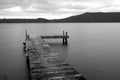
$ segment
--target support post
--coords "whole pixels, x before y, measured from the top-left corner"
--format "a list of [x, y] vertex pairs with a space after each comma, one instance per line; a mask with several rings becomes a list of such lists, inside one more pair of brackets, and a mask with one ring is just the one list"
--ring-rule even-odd
[[29, 38], [26, 39], [30, 40], [30, 35], [26, 36]]
[[26, 39], [24, 40], [30, 40], [30, 34], [29, 36], [26, 29], [25, 31], [26, 35]]
[[28, 37], [27, 30], [25, 30], [26, 37], [26, 41]]
[[66, 31], [66, 33], [65, 37], [66, 35], [65, 40], [65, 44], [66, 46], [68, 42], [67, 38], [68, 34]]
[[[63, 46], [65, 43], [65, 38], [63, 37]], [[65, 31], [63, 31], [63, 36], [65, 35]]]
[[29, 55], [27, 55], [26, 58], [26, 62], [28, 70], [28, 74], [29, 80], [31, 80], [31, 75], [30, 68], [30, 64]]
[[30, 65], [29, 56], [27, 54], [26, 58], [26, 62], [28, 67], [28, 69], [30, 69]]
[[26, 51], [26, 42], [23, 42], [23, 47], [25, 53]]

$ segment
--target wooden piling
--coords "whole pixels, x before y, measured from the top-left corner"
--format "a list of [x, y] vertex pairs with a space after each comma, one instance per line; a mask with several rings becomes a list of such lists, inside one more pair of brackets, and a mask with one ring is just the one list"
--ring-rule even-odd
[[30, 41], [30, 34], [29, 36], [26, 29], [25, 31], [25, 42], [23, 42], [24, 48], [24, 52], [26, 57], [26, 61], [28, 74], [29, 80], [31, 80], [31, 73], [30, 64], [29, 53], [27, 52], [28, 48], [28, 44], [27, 43], [29, 39]]
[[67, 36], [65, 37], [63, 37], [63, 45], [67, 45], [68, 44], [68, 40], [67, 39], [68, 33], [64, 31], [63, 32], [63, 36]]
[[[65, 43], [63, 44], [67, 45], [68, 41], [67, 38], [65, 38]], [[66, 36], [68, 35], [66, 31]]]
[[26, 42], [23, 42], [23, 49], [25, 53], [26, 47]]
[[25, 38], [26, 36], [25, 41], [28, 37], [28, 34], [26, 29], [25, 32]]
[[26, 61], [29, 71], [30, 69], [30, 62], [28, 54], [26, 57]]
[[[65, 38], [63, 37], [63, 46], [65, 42]], [[64, 36], [65, 35], [65, 31], [63, 31], [63, 35]]]
[[30, 62], [29, 55], [26, 55], [26, 62], [28, 70], [28, 74], [29, 80], [31, 80], [31, 75]]

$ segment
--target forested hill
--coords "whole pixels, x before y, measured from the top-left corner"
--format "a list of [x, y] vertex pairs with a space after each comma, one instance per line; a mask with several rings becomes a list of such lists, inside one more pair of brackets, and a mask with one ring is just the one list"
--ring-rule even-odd
[[0, 19], [0, 23], [45, 23], [50, 21], [48, 20], [43, 18], [39, 18], [37, 19]]
[[34, 19], [0, 19], [0, 23], [50, 23], [63, 22], [61, 23], [68, 22], [78, 22], [76, 23], [83, 22], [120, 22], [120, 12], [111, 12], [107, 13], [97, 12], [95, 13], [86, 13], [79, 15], [73, 16], [66, 18], [62, 19], [58, 19], [50, 20], [42, 18]]
[[85, 13], [80, 15], [68, 17], [68, 18], [56, 20], [51, 20], [54, 22], [120, 22], [120, 12], [116, 12], [115, 14], [115, 12], [109, 13], [104, 13], [98, 12], [100, 13]]

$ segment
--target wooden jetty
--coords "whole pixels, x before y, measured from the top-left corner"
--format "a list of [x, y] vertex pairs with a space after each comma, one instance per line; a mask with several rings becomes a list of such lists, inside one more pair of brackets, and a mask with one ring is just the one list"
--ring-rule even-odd
[[30, 38], [30, 36], [26, 35], [26, 38], [24, 44], [25, 48], [23, 49], [25, 49], [26, 59], [28, 66], [29, 73], [30, 79], [31, 80], [86, 80], [83, 76], [72, 67], [64, 60], [60, 57], [60, 55], [51, 49], [51, 48], [43, 39], [39, 37], [35, 38]]

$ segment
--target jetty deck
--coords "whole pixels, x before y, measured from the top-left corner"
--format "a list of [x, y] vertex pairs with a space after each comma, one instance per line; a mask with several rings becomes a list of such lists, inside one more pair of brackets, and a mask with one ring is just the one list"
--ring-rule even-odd
[[64, 60], [60, 57], [60, 55], [53, 50], [51, 48], [42, 38], [38, 37], [36, 38], [30, 38], [25, 40], [25, 50], [27, 61], [28, 66], [30, 75], [30, 79], [33, 80], [87, 80], [78, 72]]
[[47, 39], [60, 38], [69, 38], [68, 34], [67, 36], [65, 35], [54, 35], [52, 36], [39, 36], [43, 39]]

